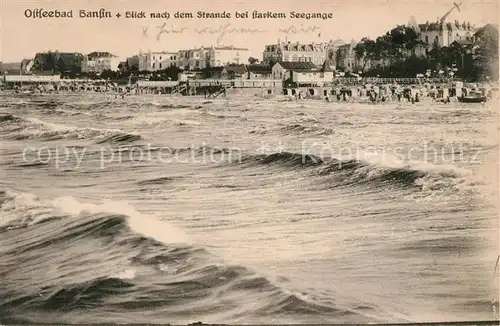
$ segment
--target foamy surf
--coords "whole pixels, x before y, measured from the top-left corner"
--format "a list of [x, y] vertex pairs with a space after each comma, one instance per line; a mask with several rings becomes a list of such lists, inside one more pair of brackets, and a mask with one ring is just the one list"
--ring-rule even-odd
[[[494, 117], [487, 108], [478, 109], [461, 107], [396, 104], [367, 105], [317, 102], [281, 102], [275, 99], [232, 97], [225, 99], [134, 97], [123, 100], [77, 94], [67, 98], [50, 95], [16, 104], [16, 98], [5, 97], [0, 122], [2, 173], [0, 203], [0, 246], [2, 287], [0, 291], [0, 320], [5, 323], [86, 323], [90, 322], [191, 323], [194, 313], [199, 321], [217, 323], [328, 323], [421, 322], [441, 315], [440, 320], [489, 319], [499, 304], [490, 302], [499, 286], [491, 277], [498, 249], [492, 245], [498, 225], [493, 198], [498, 189], [492, 185], [496, 169], [480, 170], [482, 162], [496, 162], [498, 151], [486, 149], [493, 144], [480, 125]], [[63, 164], [38, 160], [23, 161], [22, 151], [28, 145], [34, 148], [68, 148], [70, 156]], [[432, 144], [439, 153], [459, 152], [454, 160], [434, 162], [412, 148], [425, 149], [425, 144]], [[324, 147], [355, 149], [354, 155], [322, 151]], [[401, 148], [400, 156], [373, 149]]]

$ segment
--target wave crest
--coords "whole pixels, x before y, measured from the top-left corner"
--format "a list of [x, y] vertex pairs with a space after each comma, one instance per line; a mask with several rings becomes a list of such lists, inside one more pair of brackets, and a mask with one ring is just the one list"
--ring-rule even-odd
[[308, 169], [312, 176], [323, 177], [329, 176], [334, 178], [335, 186], [344, 185], [342, 186], [357, 184], [378, 185], [385, 184], [419, 188], [423, 190], [434, 190], [457, 184], [444, 181], [451, 179], [459, 179], [470, 175], [471, 171], [448, 165], [436, 165], [419, 162], [409, 163], [399, 163], [378, 159], [368, 155], [363, 159], [347, 159], [323, 158], [313, 154], [305, 154], [289, 152], [280, 152], [269, 154], [251, 155], [244, 158], [243, 163], [249, 166], [257, 165], [265, 165], [280, 169]]
[[72, 140], [95, 139], [98, 144], [107, 143], [116, 143], [133, 142], [142, 138], [139, 134], [129, 133], [119, 130], [103, 129], [88, 127], [83, 128], [77, 127], [73, 127], [46, 122], [40, 120], [35, 118], [24, 118], [10, 114], [0, 115], [0, 122], [2, 134], [8, 139], [16, 140], [37, 139], [46, 141], [65, 140]]

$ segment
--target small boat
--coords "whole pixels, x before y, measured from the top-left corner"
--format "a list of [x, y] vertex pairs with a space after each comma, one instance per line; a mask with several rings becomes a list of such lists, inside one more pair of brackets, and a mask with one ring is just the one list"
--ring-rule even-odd
[[458, 97], [458, 101], [464, 103], [482, 103], [487, 101], [487, 97], [485, 96], [461, 96], [463, 97]]

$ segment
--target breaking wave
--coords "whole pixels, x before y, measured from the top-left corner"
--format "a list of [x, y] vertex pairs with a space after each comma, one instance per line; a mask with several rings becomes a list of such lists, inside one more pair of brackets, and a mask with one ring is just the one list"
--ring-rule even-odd
[[[72, 319], [79, 322], [89, 322], [92, 317], [83, 317], [82, 310], [86, 310], [88, 316], [102, 312], [118, 314], [127, 310], [128, 318], [148, 307], [155, 307], [167, 311], [176, 321], [183, 320], [194, 311], [202, 316], [211, 314], [215, 311], [236, 314], [238, 307], [230, 303], [231, 297], [248, 298], [237, 305], [252, 304], [250, 314], [263, 317], [279, 314], [321, 313], [333, 316], [360, 315], [360, 311], [317, 302], [306, 295], [289, 290], [283, 280], [277, 283], [262, 275], [243, 266], [232, 265], [219, 259], [204, 248], [192, 244], [185, 233], [169, 224], [140, 214], [126, 203], [110, 202], [99, 205], [83, 204], [70, 197], [44, 201], [30, 194], [5, 191], [0, 192], [0, 212], [6, 217], [2, 222], [0, 231], [3, 235], [0, 241], [3, 260], [0, 270], [2, 285], [0, 292], [0, 309], [3, 322], [30, 322], [23, 316], [36, 316], [36, 322], [49, 321], [68, 322]], [[22, 276], [17, 272], [20, 267], [23, 271]], [[29, 284], [22, 281], [26, 278], [30, 279]], [[14, 242], [6, 241], [14, 238], [19, 239]]]
[[140, 135], [133, 133], [127, 133], [120, 130], [110, 130], [88, 127], [84, 128], [68, 126], [45, 122], [35, 118], [24, 118], [11, 114], [2, 114], [0, 117], [0, 133], [7, 139], [16, 140], [37, 139], [47, 141], [61, 140], [64, 139], [71, 140], [94, 139], [98, 144], [105, 143], [132, 142], [141, 139]]
[[304, 154], [289, 152], [281, 152], [272, 154], [250, 155], [243, 158], [242, 163], [248, 166], [263, 165], [280, 168], [295, 169], [310, 169], [311, 176], [324, 177], [333, 177], [334, 182], [333, 186], [362, 185], [398, 185], [404, 187], [412, 187], [422, 190], [436, 190], [442, 187], [447, 187], [456, 185], [458, 181], [449, 183], [444, 180], [457, 180], [471, 175], [471, 171], [448, 165], [436, 165], [424, 163], [390, 163], [386, 161], [376, 159], [368, 155], [363, 159], [346, 159], [324, 158], [311, 154]]

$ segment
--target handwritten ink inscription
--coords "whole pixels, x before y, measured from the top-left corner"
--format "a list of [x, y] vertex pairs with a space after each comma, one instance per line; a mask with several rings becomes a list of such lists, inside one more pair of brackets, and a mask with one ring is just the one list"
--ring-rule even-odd
[[[265, 33], [270, 31], [254, 28], [236, 28], [230, 23], [223, 24], [216, 28], [212, 27], [196, 28], [190, 30], [189, 28], [185, 27], [180, 28], [172, 27], [167, 27], [167, 23], [163, 23], [162, 25], [156, 26], [157, 30], [156, 39], [158, 42], [164, 34], [181, 34], [190, 31], [200, 35], [207, 34], [217, 36], [216, 43], [220, 44], [227, 35], [234, 34], [248, 34]], [[294, 25], [292, 25], [285, 28], [278, 28], [279, 33], [289, 34], [312, 33], [320, 31], [320, 27], [316, 26], [306, 26], [302, 25], [298, 27]], [[142, 27], [142, 35], [147, 37], [147, 32], [149, 27]]]
[[165, 23], [162, 25], [157, 27], [159, 30], [156, 36], [156, 39], [159, 41], [162, 35], [165, 34], [181, 34], [185, 32], [185, 31], [189, 29], [184, 27], [182, 28], [174, 28], [174, 27], [170, 29], [166, 28], [166, 23]]

